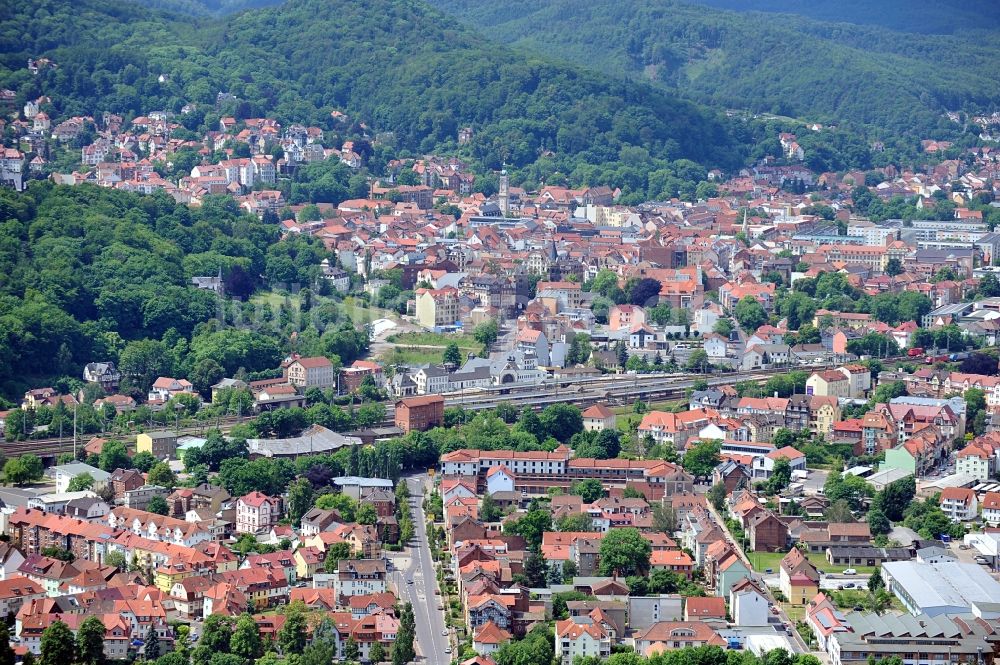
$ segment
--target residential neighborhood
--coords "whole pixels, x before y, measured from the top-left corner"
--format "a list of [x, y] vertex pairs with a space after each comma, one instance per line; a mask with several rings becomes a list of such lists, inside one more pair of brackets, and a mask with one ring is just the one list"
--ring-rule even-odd
[[[232, 87], [196, 72], [218, 43], [242, 38], [239, 20], [281, 26], [282, 7], [197, 1], [187, 18], [219, 27], [198, 47], [162, 46], [144, 71], [95, 46], [84, 61], [105, 58], [153, 91], [136, 98], [74, 61], [12, 55], [0, 70], [0, 303], [0, 596], [2, 665], [103, 665], [111, 661], [182, 665], [598, 665], [993, 665], [1000, 662], [1000, 170], [995, 111], [936, 113], [938, 123], [890, 140], [867, 125], [798, 118], [787, 109], [724, 109], [704, 132], [681, 113], [659, 77], [696, 78], [725, 58], [714, 27], [684, 56], [672, 40], [654, 50], [630, 33], [608, 31], [650, 77], [649, 91], [607, 93], [629, 107], [653, 103], [654, 115], [632, 117], [593, 107], [581, 69], [552, 82], [541, 63], [499, 70], [524, 88], [507, 101], [524, 120], [443, 109], [359, 101], [358, 76], [302, 74], [295, 90], [277, 84], [295, 71], [293, 58], [274, 58], [267, 78], [243, 69]], [[688, 160], [692, 145], [659, 136], [673, 122], [691, 123], [691, 144], [729, 136], [739, 159]], [[558, 87], [588, 124], [568, 130], [539, 115], [534, 96]], [[441, 49], [370, 72], [389, 83], [423, 60], [444, 66], [450, 42], [464, 39], [457, 25], [438, 34]], [[420, 3], [379, 15], [379, 22], [418, 29]], [[280, 38], [333, 59], [326, 43], [288, 30]], [[65, 83], [104, 90], [99, 106], [66, 95]], [[150, 16], [150, 35], [173, 7], [120, 10]], [[492, 60], [481, 60], [481, 87], [496, 94]], [[359, 52], [396, 53], [382, 42], [351, 42]], [[274, 49], [260, 40], [242, 56], [255, 62]], [[199, 95], [184, 93], [190, 76], [202, 76]], [[163, 51], [179, 65], [152, 72]], [[658, 60], [686, 61], [673, 72]]]

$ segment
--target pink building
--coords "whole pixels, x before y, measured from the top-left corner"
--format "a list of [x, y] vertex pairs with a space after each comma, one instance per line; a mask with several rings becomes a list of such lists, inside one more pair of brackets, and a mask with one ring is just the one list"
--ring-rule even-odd
[[637, 305], [625, 304], [621, 304], [610, 307], [608, 324], [610, 330], [630, 329], [633, 324], [644, 324], [646, 321], [646, 315], [644, 309]]
[[280, 498], [273, 498], [256, 491], [239, 498], [237, 504], [236, 532], [241, 533], [248, 533], [253, 534], [269, 530], [278, 523], [282, 515]]

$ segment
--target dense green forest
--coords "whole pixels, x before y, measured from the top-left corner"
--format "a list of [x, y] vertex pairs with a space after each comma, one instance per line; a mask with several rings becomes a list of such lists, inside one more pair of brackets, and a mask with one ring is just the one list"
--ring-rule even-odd
[[948, 34], [965, 31], [985, 29], [994, 30], [1000, 28], [1000, 15], [993, 0], [877, 0], [813, 0], [807, 3], [800, 0], [688, 0], [694, 4], [739, 11], [755, 11], [794, 14], [822, 21], [837, 22], [879, 26], [893, 30], [926, 34]]
[[[279, 7], [249, 11], [220, 19], [197, 19], [153, 12], [134, 4], [59, 0], [40, 0], [34, 3], [6, 3], [0, 10], [0, 85], [19, 91], [20, 100], [46, 94], [52, 97], [53, 117], [109, 111], [135, 115], [158, 109], [178, 112], [185, 103], [195, 102], [201, 110], [184, 121], [189, 130], [220, 110], [243, 117], [268, 116], [331, 127], [331, 109], [344, 110], [405, 151], [426, 151], [455, 143], [458, 128], [471, 124], [478, 131], [473, 148], [486, 167], [496, 168], [505, 160], [517, 166], [532, 164], [545, 149], [593, 163], [616, 163], [622, 150], [638, 145], [658, 159], [690, 158], [703, 164], [733, 166], [745, 155], [746, 139], [737, 140], [730, 121], [648, 85], [608, 79], [600, 74], [538, 58], [528, 58], [482, 38], [424, 4], [399, 0], [375, 0], [365, 3], [319, 0], [291, 0]], [[50, 56], [58, 65], [33, 76], [24, 68], [27, 57]], [[216, 108], [220, 90], [237, 98]]]
[[[870, 125], [883, 134], [909, 133], [914, 136], [955, 132], [956, 127], [941, 117], [942, 111], [994, 107], [1000, 99], [1000, 82], [995, 75], [1000, 35], [984, 30], [953, 35], [902, 34], [880, 26], [822, 22], [800, 16], [726, 11], [669, 0], [644, 1], [636, 0], [515, 0], [501, 4], [484, 0], [434, 0], [435, 4], [493, 37], [542, 53], [585, 64], [608, 73], [646, 79], [701, 102], [828, 123], [849, 121]], [[888, 14], [880, 2], [861, 15]], [[748, 6], [792, 4], [761, 0]], [[861, 3], [853, 2], [841, 12], [846, 17]], [[907, 8], [911, 15], [922, 20], [926, 17]], [[833, 12], [833, 3], [817, 3]], [[727, 5], [736, 5], [735, 0], [716, 0]], [[972, 25], [988, 28], [990, 20]]]
[[[210, 197], [201, 208], [189, 208], [163, 193], [145, 196], [91, 186], [64, 187], [41, 181], [22, 194], [0, 188], [0, 378], [0, 394], [12, 399], [39, 381], [54, 381], [62, 390], [78, 382], [84, 363], [111, 360], [131, 375], [122, 391], [141, 396], [158, 375], [189, 377], [200, 391], [241, 369], [249, 373], [274, 370], [285, 352], [296, 350], [351, 362], [367, 350], [367, 333], [356, 329], [334, 303], [315, 301], [308, 317], [287, 307], [218, 298], [214, 293], [190, 287], [191, 277], [222, 272], [229, 295], [246, 298], [261, 284], [315, 284], [320, 261], [329, 256], [321, 244], [305, 237], [279, 243], [277, 228], [242, 213], [229, 197]], [[293, 349], [290, 341], [298, 336], [298, 346]]]
[[194, 16], [221, 16], [251, 9], [280, 4], [281, 0], [139, 0], [140, 4], [155, 9], [186, 14]]

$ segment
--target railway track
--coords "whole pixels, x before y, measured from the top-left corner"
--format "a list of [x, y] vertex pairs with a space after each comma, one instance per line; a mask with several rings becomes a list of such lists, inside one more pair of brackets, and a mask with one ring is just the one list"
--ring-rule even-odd
[[[835, 367], [834, 362], [804, 366], [791, 366], [775, 369], [721, 374], [693, 375], [685, 373], [621, 374], [579, 378], [551, 379], [542, 385], [505, 388], [501, 386], [444, 395], [446, 406], [477, 410], [489, 409], [506, 402], [519, 406], [531, 405], [540, 408], [557, 403], [570, 403], [581, 406], [588, 406], [600, 402], [625, 405], [637, 399], [670, 399], [683, 397], [686, 390], [702, 379], [711, 386], [727, 385], [745, 381], [765, 382], [769, 378], [796, 370], [813, 371]], [[10, 442], [0, 440], [0, 451], [8, 458], [30, 453], [49, 459], [74, 451], [73, 439], [69, 437]], [[245, 419], [232, 416], [217, 419], [179, 428], [179, 435], [203, 434], [208, 429], [218, 427], [224, 432]], [[82, 446], [93, 436], [119, 439], [130, 445], [135, 442], [135, 434], [123, 435], [106, 432], [78, 437], [77, 446]], [[385, 402], [387, 416], [382, 426], [393, 426], [394, 401]], [[907, 358], [903, 356], [896, 358], [886, 358], [885, 362]]]

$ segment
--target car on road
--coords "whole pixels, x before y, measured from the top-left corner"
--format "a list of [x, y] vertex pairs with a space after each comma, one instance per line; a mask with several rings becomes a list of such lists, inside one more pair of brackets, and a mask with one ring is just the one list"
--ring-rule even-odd
[[450, 646], [444, 649], [444, 653], [449, 654], [453, 651], [452, 650]]
[[843, 575], [853, 575], [857, 574], [857, 573], [856, 569], [850, 568], [843, 570]]
[[842, 586], [845, 589], [851, 589], [855, 588], [855, 584], [853, 583], [848, 583]]
[[439, 602], [437, 606], [437, 608], [439, 611], [443, 611], [444, 609], [444, 604]]
[[449, 633], [447, 629], [443, 629], [441, 632], [442, 637], [443, 636], [447, 636]]
[[414, 582], [412, 578], [408, 578], [410, 579], [407, 579], [407, 584], [408, 584], [412, 585]]

